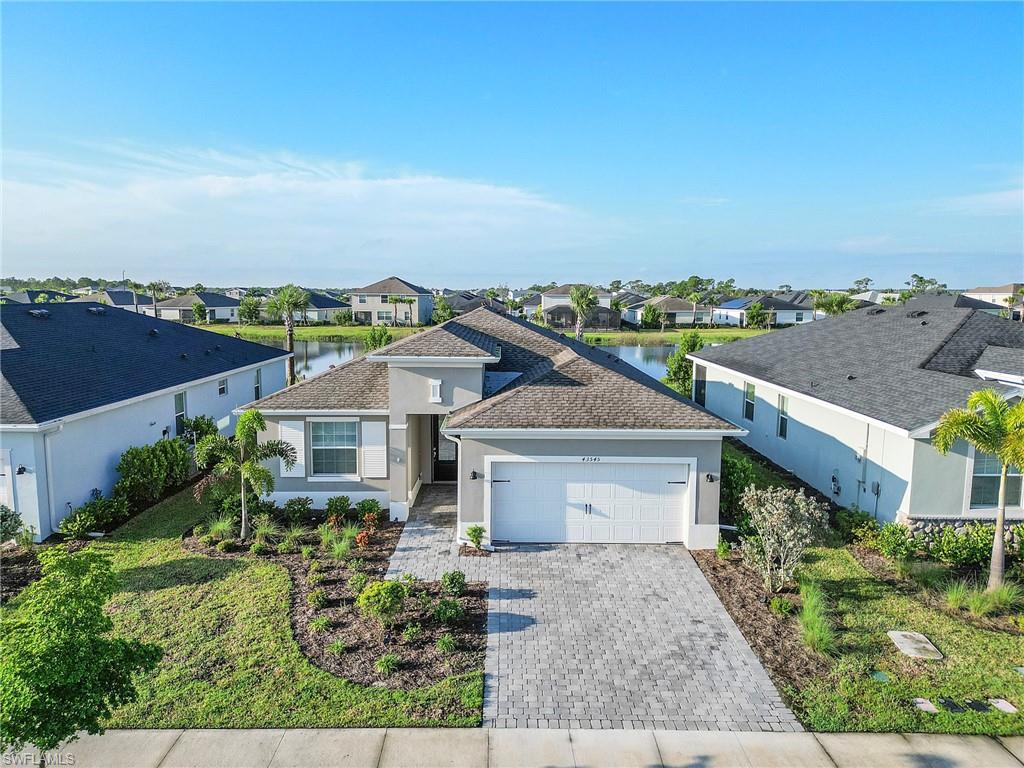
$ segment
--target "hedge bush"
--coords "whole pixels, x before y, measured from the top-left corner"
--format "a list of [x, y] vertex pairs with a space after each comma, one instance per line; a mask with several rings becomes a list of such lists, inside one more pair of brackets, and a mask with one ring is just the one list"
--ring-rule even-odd
[[994, 528], [980, 523], [970, 523], [960, 532], [951, 527], [945, 527], [933, 538], [929, 548], [930, 555], [936, 559], [958, 567], [983, 565], [989, 562], [993, 546]]
[[191, 468], [191, 457], [185, 442], [176, 439], [162, 439], [150, 445], [131, 447], [123, 453], [117, 467], [120, 478], [114, 486], [114, 495], [125, 498], [132, 511], [140, 511], [158, 501], [166, 491], [182, 485], [188, 480]]
[[87, 539], [89, 533], [98, 531], [107, 532], [127, 521], [131, 514], [128, 505], [127, 500], [119, 496], [105, 498], [97, 492], [90, 500], [76, 509], [58, 525], [60, 530], [66, 537], [81, 539]]

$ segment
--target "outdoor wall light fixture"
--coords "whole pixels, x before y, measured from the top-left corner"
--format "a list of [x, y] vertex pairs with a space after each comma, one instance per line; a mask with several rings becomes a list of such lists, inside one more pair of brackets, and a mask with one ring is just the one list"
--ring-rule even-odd
[[24, 475], [27, 471], [25, 466], [23, 465], [19, 465], [16, 470], [16, 474], [20, 476], [20, 475]]
[[477, 480], [478, 478], [478, 474], [476, 470], [472, 470], [470, 474], [470, 479], [473, 480]]
[[713, 474], [709, 473], [707, 473], [705, 478], [707, 483], [712, 483], [714, 482], [714, 478]]

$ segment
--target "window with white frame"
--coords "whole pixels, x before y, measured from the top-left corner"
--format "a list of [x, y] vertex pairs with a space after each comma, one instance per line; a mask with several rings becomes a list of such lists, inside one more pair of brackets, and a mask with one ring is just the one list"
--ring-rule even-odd
[[[970, 500], [970, 508], [991, 508], [997, 506], [1001, 471], [1001, 464], [998, 457], [975, 451]], [[1006, 484], [1006, 505], [1012, 507], [1022, 506], [1022, 473], [1020, 468], [1009, 466]]]
[[788, 433], [788, 398], [784, 395], [778, 395], [778, 413], [777, 436], [782, 439], [787, 439]]
[[362, 304], [363, 304], [367, 303], [367, 296], [365, 295], [358, 295], [357, 299], [357, 303]]
[[254, 388], [254, 400], [258, 400], [261, 398], [262, 386], [262, 382], [261, 369], [255, 369]]
[[386, 322], [388, 323], [393, 322], [393, 312], [389, 310], [384, 311], [377, 311], [377, 320], [381, 322]]
[[184, 421], [187, 417], [187, 400], [185, 391], [174, 394], [175, 420], [175, 433], [178, 437], [184, 434]]
[[318, 421], [310, 422], [312, 465], [312, 475], [357, 475], [358, 421]]
[[429, 402], [434, 403], [441, 403], [442, 399], [441, 392], [442, 380], [438, 379], [431, 379], [429, 382], [430, 391], [429, 398]]
[[744, 383], [744, 393], [743, 416], [746, 420], [752, 421], [754, 418], [755, 392], [755, 386], [751, 383]]
[[380, 295], [379, 300], [380, 298], [380, 302], [386, 304], [386, 303], [390, 303], [389, 298], [391, 298], [387, 295]]
[[795, 321], [796, 323], [800, 323], [804, 321], [804, 313], [802, 312], [796, 312], [795, 315]]
[[219, 396], [224, 396], [228, 394], [228, 378], [218, 380], [217, 384]]

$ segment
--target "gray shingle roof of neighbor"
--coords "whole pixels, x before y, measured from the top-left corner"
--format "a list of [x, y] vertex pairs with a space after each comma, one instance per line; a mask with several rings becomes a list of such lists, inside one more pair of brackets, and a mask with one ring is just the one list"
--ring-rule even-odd
[[910, 431], [930, 424], [949, 408], [963, 405], [969, 392], [991, 386], [973, 374], [976, 362], [989, 345], [1024, 349], [1024, 326], [978, 310], [950, 308], [925, 310], [881, 306], [853, 311], [838, 316], [700, 350], [694, 357]]
[[370, 294], [374, 293], [385, 294], [405, 294], [426, 295], [431, 293], [428, 289], [411, 283], [395, 276], [390, 276], [367, 286], [355, 290], [354, 293], [365, 293]]
[[[548, 296], [568, 296], [573, 288], [574, 288], [578, 285], [586, 285], [582, 283], [574, 283], [572, 284], [564, 284], [543, 292], [543, 295]], [[610, 296], [611, 294], [606, 290], [595, 287], [592, 288], [597, 296]]]
[[[733, 425], [717, 417], [613, 355], [533, 325], [482, 307], [430, 330], [411, 336], [374, 353], [438, 355], [451, 348], [501, 351], [499, 361], [485, 365], [491, 384], [482, 401], [452, 412], [446, 425], [454, 432], [470, 428], [524, 428], [734, 429]], [[387, 409], [389, 398], [387, 364], [362, 357], [262, 399], [254, 407], [269, 410], [308, 410]]]
[[125, 310], [93, 303], [66, 302], [41, 306], [6, 305], [1, 309], [2, 388], [0, 392], [0, 424], [37, 424], [259, 363], [287, 356], [282, 350]]
[[62, 299], [65, 301], [70, 301], [76, 298], [74, 295], [54, 290], [47, 290], [31, 290], [15, 292], [4, 295], [2, 298], [4, 302], [27, 304], [35, 303], [37, 299], [41, 294], [45, 294], [47, 298], [47, 302], [51, 302], [55, 299]]
[[196, 301], [203, 303], [207, 307], [239, 307], [240, 301], [222, 294], [211, 292], [201, 292], [181, 295], [157, 302], [156, 306], [160, 308], [191, 308]]
[[760, 303], [765, 310], [787, 310], [806, 311], [808, 307], [768, 295], [761, 295], [757, 296], [749, 296], [736, 298], [719, 304], [719, 309], [746, 309], [755, 303]]
[[982, 370], [1018, 376], [1024, 376], [1024, 348], [1014, 348], [995, 345], [987, 345], [974, 364], [974, 370]]
[[86, 302], [104, 303], [113, 306], [128, 307], [136, 305], [136, 295], [138, 305], [147, 306], [153, 304], [153, 298], [148, 295], [128, 290], [107, 290], [94, 293], [86, 296], [73, 299], [72, 301], [77, 303]]
[[983, 286], [970, 289], [966, 292], [975, 293], [1017, 293], [1024, 288], [1024, 283], [1011, 283], [999, 286]]
[[368, 353], [371, 357], [430, 357], [487, 358], [500, 356], [500, 345], [491, 337], [464, 323], [458, 317], [447, 322], [396, 341], [380, 349], [374, 350]]
[[324, 309], [347, 308], [351, 305], [333, 297], [322, 293], [311, 291], [307, 291], [309, 299], [309, 307], [312, 309]]
[[905, 302], [903, 306], [909, 311], [916, 309], [921, 310], [950, 308], [973, 309], [986, 310], [991, 312], [1007, 309], [1005, 305], [999, 305], [974, 298], [961, 294], [944, 294], [927, 293], [917, 295]]
[[641, 307], [645, 305], [652, 305], [661, 309], [666, 312], [686, 312], [696, 309], [699, 311], [707, 308], [702, 305], [695, 305], [689, 301], [681, 298], [665, 295], [648, 298], [632, 306]]
[[469, 291], [446, 291], [443, 296], [455, 312], [467, 312], [482, 306], [488, 306], [500, 310], [504, 310], [506, 306], [504, 302], [498, 299], [493, 299], [486, 296]]

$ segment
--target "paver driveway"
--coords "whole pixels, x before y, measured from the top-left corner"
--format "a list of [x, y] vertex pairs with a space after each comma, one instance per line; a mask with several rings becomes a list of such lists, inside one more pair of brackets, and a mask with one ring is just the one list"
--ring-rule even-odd
[[484, 726], [505, 727], [663, 728], [760, 731], [801, 729], [794, 715], [786, 708], [768, 676], [685, 548], [671, 545], [525, 545], [503, 548], [488, 558], [458, 557], [453, 546], [454, 490], [430, 485], [421, 495], [391, 561], [390, 577], [409, 571], [424, 580], [437, 580], [445, 570], [462, 569], [469, 580], [489, 582]]

